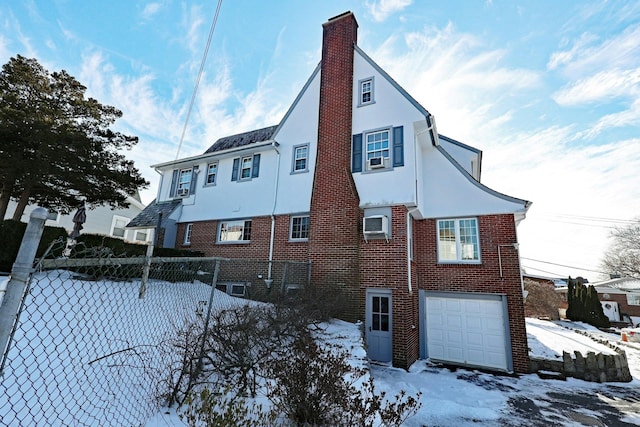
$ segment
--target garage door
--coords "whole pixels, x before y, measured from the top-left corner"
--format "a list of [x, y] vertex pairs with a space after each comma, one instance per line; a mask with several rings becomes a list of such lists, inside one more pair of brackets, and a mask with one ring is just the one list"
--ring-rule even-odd
[[505, 297], [501, 295], [481, 294], [430, 293], [425, 292], [423, 296], [424, 308], [423, 314], [426, 337], [423, 341], [426, 345], [426, 356], [433, 360], [456, 364], [473, 366], [508, 371], [512, 371]]

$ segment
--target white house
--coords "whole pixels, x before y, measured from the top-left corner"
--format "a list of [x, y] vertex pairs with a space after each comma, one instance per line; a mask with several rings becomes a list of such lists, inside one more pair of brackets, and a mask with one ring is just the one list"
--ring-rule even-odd
[[134, 230], [159, 229], [158, 245], [195, 249], [216, 257], [312, 261], [311, 281], [314, 286], [333, 286], [344, 292], [351, 305], [344, 318], [364, 320], [369, 358], [407, 368], [419, 356], [449, 363], [513, 372], [527, 372], [529, 368], [516, 224], [524, 218], [530, 202], [498, 193], [480, 183], [482, 152], [438, 133], [433, 116], [357, 46], [357, 21], [350, 11], [324, 23], [322, 59], [279, 124], [222, 138], [198, 155], [153, 165], [161, 177], [156, 200], [128, 225]]

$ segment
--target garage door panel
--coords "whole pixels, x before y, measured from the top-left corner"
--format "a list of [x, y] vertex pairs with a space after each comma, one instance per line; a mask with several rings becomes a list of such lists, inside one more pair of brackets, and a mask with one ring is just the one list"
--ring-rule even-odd
[[447, 315], [446, 320], [446, 326], [450, 328], [454, 328], [459, 329], [463, 326], [463, 318], [461, 314], [457, 314], [455, 315], [451, 313]]
[[496, 296], [488, 295], [486, 299], [476, 295], [469, 297], [453, 295], [449, 297], [431, 297], [427, 295], [425, 304], [426, 312], [426, 340], [429, 358], [447, 362], [507, 370], [508, 361], [506, 344], [505, 321], [506, 314], [503, 309], [503, 303]]

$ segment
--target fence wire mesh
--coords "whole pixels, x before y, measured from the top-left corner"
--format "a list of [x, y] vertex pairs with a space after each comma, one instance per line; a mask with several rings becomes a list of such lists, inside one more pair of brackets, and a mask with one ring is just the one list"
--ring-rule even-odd
[[[171, 367], [178, 363], [175, 349], [176, 335], [188, 325], [201, 324], [213, 312], [224, 309], [230, 297], [221, 293], [261, 300], [279, 298], [285, 291], [307, 286], [310, 266], [306, 263], [196, 258], [119, 257], [108, 251], [76, 245], [68, 257], [48, 257], [40, 261], [27, 289], [12, 339], [4, 358], [0, 387], [0, 424], [6, 426], [72, 425], [77, 426], [144, 426], [166, 401], [168, 385], [174, 381]], [[58, 242], [49, 254], [62, 254], [66, 242]]]

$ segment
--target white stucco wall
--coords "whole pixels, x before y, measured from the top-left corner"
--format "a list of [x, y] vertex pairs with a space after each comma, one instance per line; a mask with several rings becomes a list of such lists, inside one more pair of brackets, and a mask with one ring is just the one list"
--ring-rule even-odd
[[[425, 116], [356, 50], [354, 61], [354, 68], [353, 133], [356, 134], [388, 127], [403, 126], [404, 136], [404, 166], [386, 170], [371, 171], [354, 174], [354, 178], [363, 207], [370, 206], [403, 204], [412, 205], [416, 204], [415, 168], [414, 159], [415, 155], [413, 121], [425, 120]], [[370, 77], [374, 78], [374, 97], [375, 103], [362, 106], [358, 106], [359, 90], [359, 81]]]

